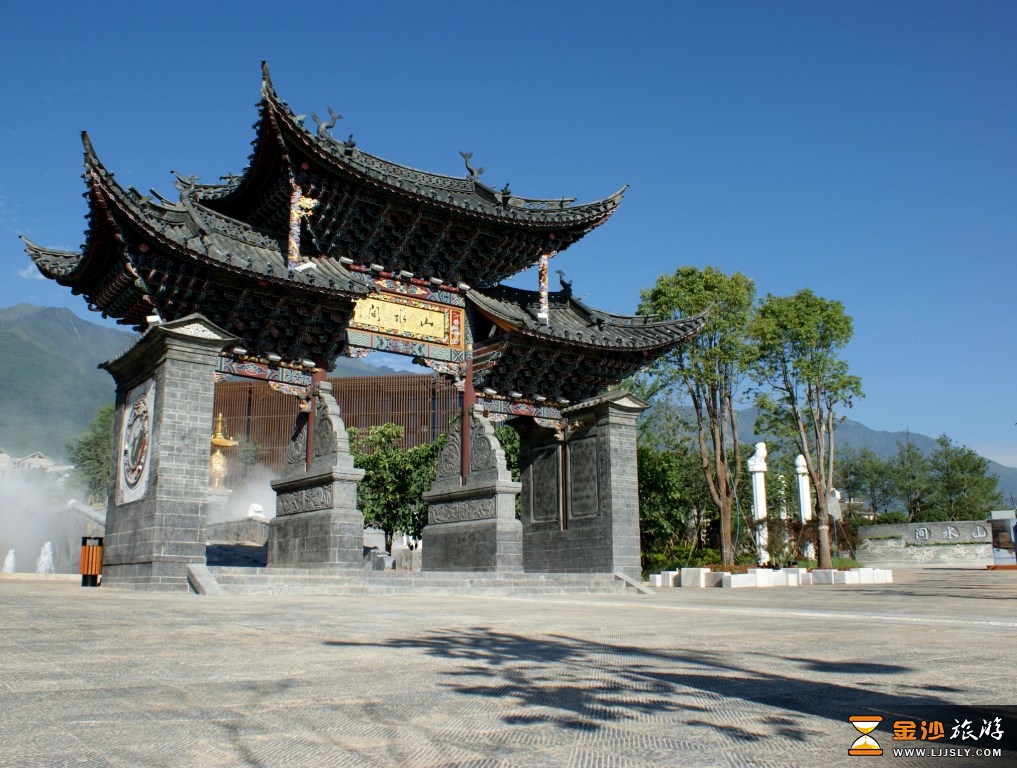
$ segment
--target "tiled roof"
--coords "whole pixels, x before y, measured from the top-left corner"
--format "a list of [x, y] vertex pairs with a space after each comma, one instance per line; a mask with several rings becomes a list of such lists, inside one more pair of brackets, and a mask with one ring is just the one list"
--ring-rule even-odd
[[617, 350], [623, 349], [665, 351], [676, 346], [696, 333], [707, 319], [705, 313], [693, 317], [662, 321], [652, 316], [620, 316], [589, 307], [571, 295], [570, 288], [548, 294], [549, 319], [546, 325], [538, 317], [540, 293], [501, 285], [487, 289], [469, 291], [469, 301], [497, 324], [522, 334], [565, 341], [581, 346]]
[[607, 219], [619, 205], [624, 190], [592, 203], [576, 204], [571, 198], [529, 199], [486, 187], [474, 173], [454, 177], [424, 172], [368, 154], [351, 142], [334, 139], [324, 125], [312, 133], [278, 96], [265, 69], [253, 152], [247, 170], [223, 184], [190, 184], [185, 193], [201, 204], [268, 232], [286, 233], [291, 184], [299, 184], [304, 195], [319, 201], [306, 222], [315, 242], [306, 244], [305, 253], [349, 258], [361, 265], [378, 263], [395, 272], [405, 270], [421, 275], [442, 277], [453, 284], [462, 281], [475, 286], [491, 286], [532, 265], [542, 251], [561, 252]]

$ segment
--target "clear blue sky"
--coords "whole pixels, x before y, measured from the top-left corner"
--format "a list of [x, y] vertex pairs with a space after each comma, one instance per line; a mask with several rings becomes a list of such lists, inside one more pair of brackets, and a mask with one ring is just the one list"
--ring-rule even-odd
[[[472, 151], [487, 183], [533, 197], [599, 198], [631, 184], [620, 210], [609, 222], [555, 260], [589, 304], [620, 313], [634, 313], [640, 289], [685, 263], [743, 272], [755, 280], [760, 293], [789, 295], [804, 287], [844, 302], [856, 328], [846, 356], [868, 395], [848, 415], [873, 428], [949, 436], [1001, 462], [1017, 466], [1013, 295], [1017, 238], [1017, 2], [571, 2], [553, 2], [193, 3], [6, 3], [0, 28], [2, 119], [0, 123], [0, 307], [22, 302], [64, 307], [88, 317], [83, 299], [35, 274], [16, 236], [21, 233], [46, 246], [77, 249], [85, 228], [79, 131], [89, 130], [100, 157], [124, 184], [173, 196], [170, 169], [208, 181], [245, 168], [259, 93], [259, 61], [268, 60], [277, 89], [298, 113], [337, 111], [346, 116], [334, 130], [370, 153], [433, 172], [464, 174], [458, 150]], [[535, 288], [536, 277], [525, 272], [513, 282]]]

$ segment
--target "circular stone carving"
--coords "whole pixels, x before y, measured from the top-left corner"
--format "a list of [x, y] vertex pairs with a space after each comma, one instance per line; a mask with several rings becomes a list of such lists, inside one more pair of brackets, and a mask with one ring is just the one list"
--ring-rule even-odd
[[127, 486], [132, 489], [136, 488], [143, 475], [149, 452], [150, 424], [150, 415], [147, 402], [146, 395], [142, 394], [136, 400], [130, 410], [124, 432], [122, 451], [122, 456], [124, 479]]

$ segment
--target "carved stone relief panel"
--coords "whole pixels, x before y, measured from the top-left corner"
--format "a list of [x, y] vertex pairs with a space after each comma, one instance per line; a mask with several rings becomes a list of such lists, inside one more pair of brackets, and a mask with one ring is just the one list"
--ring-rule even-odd
[[327, 403], [323, 397], [319, 397], [315, 415], [314, 430], [314, 463], [316, 464], [320, 462], [328, 466], [335, 465], [337, 457], [336, 435], [330, 418]]
[[552, 445], [534, 450], [529, 471], [531, 480], [529, 490], [531, 520], [535, 522], [548, 522], [560, 519], [561, 479], [559, 446]]
[[296, 425], [285, 455], [285, 462], [284, 475], [288, 476], [303, 473], [305, 469], [306, 463], [307, 419], [307, 414], [298, 414]]
[[320, 510], [330, 509], [333, 505], [333, 486], [328, 484], [298, 490], [281, 492], [277, 493], [278, 514], [287, 515]]
[[461, 471], [461, 437], [458, 429], [454, 428], [449, 433], [448, 440], [439, 457], [436, 470], [436, 481], [460, 477]]
[[433, 524], [486, 519], [493, 519], [496, 515], [495, 498], [483, 498], [463, 499], [433, 504], [429, 506], [429, 523]]
[[471, 420], [470, 447], [470, 471], [474, 472], [497, 468], [496, 455], [499, 446], [493, 434], [493, 426], [474, 416]]
[[578, 519], [599, 516], [599, 481], [597, 439], [593, 436], [587, 438], [577, 439], [568, 443], [568, 454], [569, 490], [568, 497], [569, 519]]

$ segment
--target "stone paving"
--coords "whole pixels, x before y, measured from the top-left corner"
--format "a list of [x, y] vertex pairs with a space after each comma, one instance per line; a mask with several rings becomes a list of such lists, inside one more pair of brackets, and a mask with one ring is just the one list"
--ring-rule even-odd
[[1006, 757], [976, 762], [847, 755], [856, 734], [848, 717], [881, 713], [885, 718], [931, 705], [1011, 705], [1017, 702], [1014, 662], [1017, 633], [1017, 572], [930, 569], [894, 572], [895, 585], [756, 590], [672, 590], [651, 595], [513, 596], [205, 596], [85, 589], [66, 581], [0, 580], [0, 765], [11, 767], [276, 766], [462, 767], [469, 768], [708, 766], [773, 768], [817, 766], [1013, 765]]

